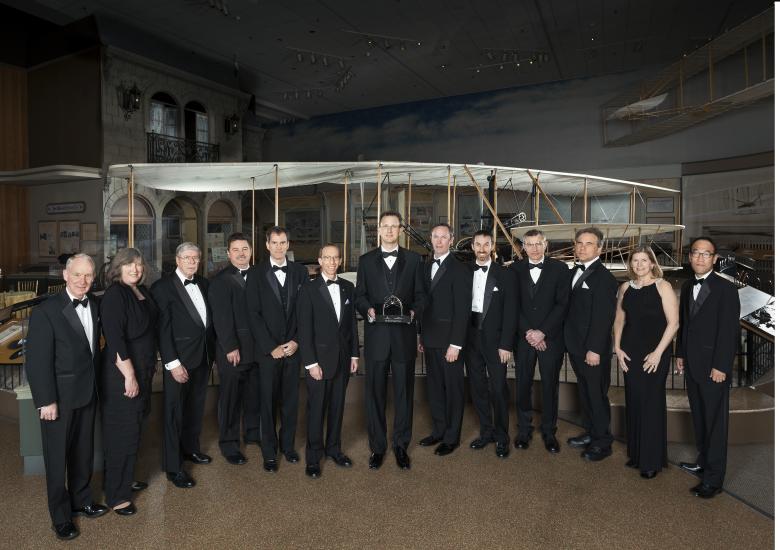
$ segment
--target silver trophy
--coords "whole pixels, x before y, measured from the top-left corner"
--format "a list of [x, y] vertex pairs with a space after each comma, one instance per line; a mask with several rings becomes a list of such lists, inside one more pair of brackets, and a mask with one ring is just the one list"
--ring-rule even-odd
[[409, 315], [405, 315], [402, 301], [397, 296], [390, 294], [384, 301], [382, 308], [382, 314], [376, 316], [375, 320], [379, 323], [396, 324], [412, 324], [412, 317]]

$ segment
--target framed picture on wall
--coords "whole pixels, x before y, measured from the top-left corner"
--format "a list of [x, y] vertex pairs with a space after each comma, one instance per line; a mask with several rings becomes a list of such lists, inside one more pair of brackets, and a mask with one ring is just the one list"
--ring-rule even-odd
[[55, 257], [58, 255], [57, 248], [57, 222], [53, 221], [47, 221], [45, 222], [38, 222], [38, 253], [39, 257]]
[[81, 223], [81, 244], [82, 252], [93, 256], [98, 254], [98, 250], [97, 223]]
[[81, 236], [80, 232], [81, 228], [79, 221], [63, 221], [59, 223], [58, 233], [59, 231], [59, 254], [69, 254], [78, 253], [80, 248]]
[[[668, 216], [649, 216], [645, 219], [647, 224], [657, 224], [661, 225], [674, 224], [675, 222], [674, 217]], [[655, 234], [652, 238], [655, 243], [674, 243], [676, 232], [668, 232], [667, 233]]]
[[674, 213], [674, 197], [648, 197], [646, 204], [646, 211], [648, 214], [653, 213], [667, 213], [671, 214]]

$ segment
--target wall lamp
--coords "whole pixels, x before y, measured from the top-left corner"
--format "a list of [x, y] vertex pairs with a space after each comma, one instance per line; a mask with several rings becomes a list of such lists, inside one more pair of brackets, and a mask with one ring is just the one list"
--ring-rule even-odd
[[129, 120], [134, 112], [138, 111], [141, 106], [142, 93], [135, 83], [134, 83], [131, 89], [124, 86], [120, 86], [121, 104], [121, 108], [124, 114], [124, 119]]

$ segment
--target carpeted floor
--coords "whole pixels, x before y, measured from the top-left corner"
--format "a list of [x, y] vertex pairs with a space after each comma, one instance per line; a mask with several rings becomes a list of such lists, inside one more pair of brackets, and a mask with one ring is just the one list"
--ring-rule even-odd
[[[0, 419], [0, 479], [3, 503], [0, 542], [1, 548], [308, 548], [654, 548], [771, 548], [775, 522], [726, 494], [705, 502], [687, 492], [696, 479], [672, 466], [651, 481], [641, 479], [636, 470], [625, 468], [625, 446], [615, 443], [615, 455], [596, 465], [583, 461], [575, 450], [564, 447], [558, 456], [548, 455], [537, 436], [528, 451], [513, 450], [508, 460], [497, 459], [492, 446], [476, 452], [467, 445], [479, 433], [473, 409], [467, 406], [461, 447], [448, 457], [436, 457], [431, 449], [411, 446], [412, 471], [400, 472], [390, 455], [379, 472], [367, 470], [368, 452], [361, 405], [348, 402], [342, 447], [355, 462], [353, 469], [340, 469], [331, 462], [324, 463], [322, 479], [312, 481], [304, 476], [304, 465], [282, 462], [278, 474], [262, 472], [259, 447], [247, 448], [248, 465], [231, 467], [218, 454], [215, 414], [206, 418], [202, 449], [216, 459], [208, 466], [188, 466], [199, 485], [191, 490], [174, 489], [159, 470], [159, 427], [151, 426], [144, 441], [137, 478], [149, 480], [151, 486], [137, 496], [138, 515], [123, 518], [112, 513], [96, 520], [78, 519], [83, 534], [67, 544], [56, 540], [49, 526], [43, 476], [23, 476], [18, 449], [17, 423]], [[419, 403], [415, 413], [414, 441], [428, 434], [430, 424], [425, 404]], [[575, 425], [561, 421], [558, 435], [562, 442], [579, 431]], [[96, 475], [93, 484], [100, 500], [101, 475]], [[302, 453], [304, 431], [300, 428], [297, 448]]]

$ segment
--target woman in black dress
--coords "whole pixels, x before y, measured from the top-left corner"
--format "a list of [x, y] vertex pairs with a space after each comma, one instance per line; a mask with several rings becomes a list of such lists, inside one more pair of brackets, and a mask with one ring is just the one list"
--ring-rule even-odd
[[144, 285], [147, 270], [142, 255], [135, 248], [126, 248], [119, 251], [112, 261], [107, 274], [108, 286], [101, 301], [100, 309], [105, 346], [101, 377], [101, 399], [105, 465], [104, 486], [107, 504], [119, 515], [132, 515], [137, 511], [131, 499], [132, 491], [144, 488], [145, 484], [134, 481], [134, 468], [140, 440], [142, 422], [150, 410], [151, 384], [156, 362], [156, 341], [158, 309], [149, 291]]
[[648, 245], [641, 245], [632, 252], [629, 258], [628, 272], [630, 280], [620, 286], [614, 328], [615, 351], [618, 362], [624, 373], [626, 410], [626, 423], [629, 461], [625, 465], [639, 469], [642, 478], [651, 479], [667, 464], [666, 451], [666, 391], [665, 384], [670, 365], [671, 350], [670, 346], [678, 327], [678, 307], [676, 295], [670, 283], [664, 280], [654, 252]]

